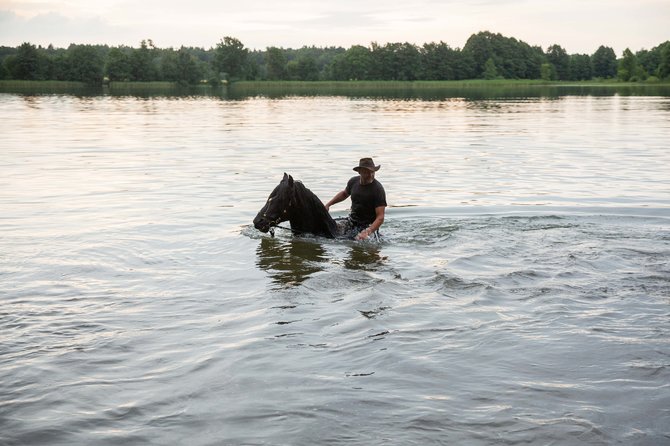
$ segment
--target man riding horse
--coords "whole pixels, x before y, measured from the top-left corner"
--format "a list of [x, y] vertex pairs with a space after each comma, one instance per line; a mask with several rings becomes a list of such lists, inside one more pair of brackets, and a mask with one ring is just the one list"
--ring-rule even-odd
[[[271, 193], [267, 201], [254, 220], [254, 227], [263, 232], [271, 231], [283, 221], [290, 221], [291, 231], [297, 234], [308, 233], [329, 238], [342, 237], [364, 240], [376, 233], [383, 223], [386, 204], [385, 191], [380, 182], [375, 179], [375, 173], [381, 166], [376, 166], [371, 158], [362, 158], [355, 169], [360, 175], [351, 178], [344, 189], [336, 194], [325, 206], [316, 196], [299, 181], [294, 181], [292, 177], [285, 173], [282, 180]], [[352, 202], [351, 214], [346, 218], [335, 220], [329, 215], [329, 208], [351, 196]]]
[[358, 166], [352, 169], [360, 174], [349, 179], [345, 188], [336, 194], [325, 206], [328, 211], [333, 204], [341, 202], [351, 196], [352, 205], [345, 232], [355, 233], [355, 240], [365, 240], [372, 234], [376, 233], [384, 222], [385, 210], [387, 205], [385, 191], [381, 183], [375, 179], [375, 173], [380, 169], [381, 165], [376, 166], [371, 158], [361, 158]]

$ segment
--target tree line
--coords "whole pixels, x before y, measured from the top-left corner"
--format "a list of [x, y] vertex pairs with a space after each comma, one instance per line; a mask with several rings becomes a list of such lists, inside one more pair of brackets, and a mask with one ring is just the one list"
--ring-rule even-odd
[[249, 50], [235, 37], [225, 37], [211, 49], [191, 47], [157, 48], [151, 40], [143, 40], [139, 47], [73, 44], [66, 48], [42, 47], [26, 42], [17, 47], [0, 46], [0, 79], [77, 81], [98, 85], [105, 81], [168, 81], [188, 85], [204, 82], [217, 85], [223, 81], [246, 80], [295, 80], [304, 81], [327, 80], [393, 80], [397, 81], [491, 79], [532, 79], [572, 81], [615, 78], [624, 81], [670, 79], [670, 40], [648, 50], [644, 49], [634, 53], [627, 48], [618, 59], [612, 48], [602, 45], [592, 54], [569, 54], [558, 44], [551, 45], [545, 50], [513, 38], [485, 31], [472, 35], [462, 48], [454, 48], [443, 42], [426, 43], [421, 46], [409, 43], [388, 43], [383, 45], [373, 42], [369, 46], [355, 45], [347, 49], [340, 47], [304, 47], [297, 49], [269, 47], [264, 50]]

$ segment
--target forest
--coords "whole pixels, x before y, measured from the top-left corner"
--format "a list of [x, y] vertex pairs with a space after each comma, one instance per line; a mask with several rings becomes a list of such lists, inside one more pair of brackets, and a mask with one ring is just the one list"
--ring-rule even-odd
[[141, 41], [138, 47], [72, 44], [67, 48], [42, 47], [26, 42], [17, 47], [0, 46], [0, 80], [33, 80], [77, 81], [93, 85], [116, 81], [137, 82], [165, 81], [188, 85], [206, 83], [214, 86], [240, 80], [261, 80], [332, 81], [365, 80], [385, 81], [496, 79], [539, 79], [549, 81], [573, 81], [611, 79], [627, 82], [669, 80], [670, 76], [670, 40], [648, 50], [644, 49], [634, 52], [627, 48], [618, 58], [612, 48], [602, 45], [592, 54], [569, 54], [557, 43], [545, 49], [513, 38], [485, 31], [472, 35], [462, 48], [454, 48], [443, 42], [426, 43], [421, 46], [409, 43], [388, 43], [381, 45], [373, 41], [369, 46], [355, 45], [347, 49], [340, 47], [304, 47], [297, 49], [269, 47], [264, 50], [251, 50], [235, 37], [226, 37], [209, 49], [193, 47], [159, 48], [150, 39]]

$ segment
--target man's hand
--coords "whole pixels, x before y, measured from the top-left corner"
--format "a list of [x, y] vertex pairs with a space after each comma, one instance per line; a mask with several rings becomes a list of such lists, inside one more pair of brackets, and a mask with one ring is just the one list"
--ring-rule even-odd
[[369, 228], [367, 228], [363, 230], [355, 237], [355, 240], [365, 240], [369, 237], [370, 233]]

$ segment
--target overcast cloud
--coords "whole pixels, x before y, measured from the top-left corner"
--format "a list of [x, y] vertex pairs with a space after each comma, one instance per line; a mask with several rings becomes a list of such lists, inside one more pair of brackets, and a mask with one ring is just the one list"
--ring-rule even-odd
[[222, 0], [161, 1], [113, 0], [98, 2], [87, 0], [0, 0], [0, 45], [15, 46], [27, 41], [34, 44], [66, 47], [71, 43], [96, 43], [137, 46], [142, 39], [152, 39], [158, 47], [196, 46], [210, 48], [226, 36], [237, 37], [247, 48], [262, 49], [271, 46], [298, 48], [305, 45], [349, 47], [356, 44], [368, 46], [371, 42], [408, 42], [420, 45], [427, 42], [443, 41], [454, 47], [462, 47], [472, 33], [488, 30], [544, 47], [557, 43], [571, 53], [592, 53], [601, 45], [612, 46], [619, 55], [627, 46], [634, 51], [655, 46], [670, 39], [670, 0], [564, 0], [560, 2], [529, 0], [371, 0], [314, 1], [310, 0], [249, 0], [245, 2]]

